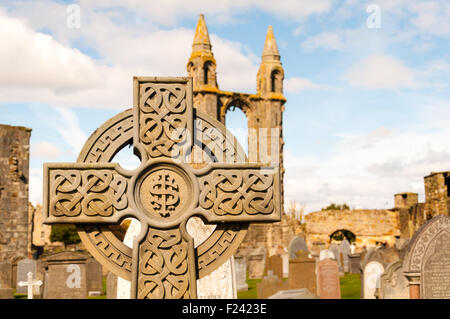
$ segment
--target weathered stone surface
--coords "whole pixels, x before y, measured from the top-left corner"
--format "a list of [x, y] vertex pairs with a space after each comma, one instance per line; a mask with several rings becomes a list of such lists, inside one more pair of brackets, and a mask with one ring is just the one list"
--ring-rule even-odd
[[303, 254], [296, 254], [299, 256], [295, 259], [289, 259], [289, 278], [288, 280], [290, 289], [306, 288], [310, 291], [315, 294], [316, 292], [316, 277], [315, 270], [316, 266], [315, 263], [315, 259], [308, 257], [305, 251]]
[[268, 299], [318, 299], [318, 297], [307, 289], [305, 288], [301, 288], [303, 289], [294, 289], [279, 291], [275, 294], [269, 297]]
[[[423, 299], [450, 299], [450, 267], [450, 217], [440, 215], [433, 218], [421, 227], [411, 240], [409, 244], [403, 264], [403, 271], [409, 282], [410, 286], [410, 297], [413, 298], [419, 297]], [[420, 292], [418, 297], [415, 292], [412, 296], [411, 285], [413, 290], [419, 286]]]
[[332, 259], [325, 259], [318, 262], [317, 269], [317, 292], [318, 296], [322, 299], [341, 299], [340, 285], [338, 264], [336, 260]]
[[407, 278], [403, 274], [402, 261], [398, 260], [391, 263], [386, 267], [385, 273], [381, 275], [380, 283], [381, 283], [379, 294], [379, 299], [409, 299], [409, 291]]
[[381, 281], [381, 276], [384, 272], [384, 265], [377, 261], [371, 261], [364, 266], [363, 277], [363, 299], [376, 299], [375, 293], [377, 289], [381, 287], [380, 279]]
[[21, 260], [17, 263], [16, 293], [24, 294], [27, 293], [27, 287], [22, 287], [17, 284], [21, 281], [23, 282], [27, 281], [28, 277], [28, 272], [32, 272], [33, 276], [33, 278], [36, 278], [37, 272], [37, 262], [34, 260], [26, 258]]
[[450, 216], [450, 172], [432, 172], [429, 176], [424, 177], [425, 191], [425, 196], [424, 215], [429, 219], [432, 217], [439, 215], [443, 215]]
[[[192, 79], [187, 78], [134, 77], [134, 103], [133, 112], [125, 111], [111, 119], [95, 132], [83, 148], [77, 163], [44, 163], [45, 185], [44, 206], [46, 223], [69, 223], [79, 225], [80, 235], [87, 249], [103, 264], [119, 276], [131, 280], [131, 298], [147, 299], [172, 298], [197, 298], [197, 277], [206, 277], [228, 260], [236, 250], [250, 222], [268, 222], [281, 220], [280, 170], [257, 163], [246, 161], [241, 148], [226, 131], [225, 127], [194, 111], [192, 103]], [[118, 241], [111, 239], [106, 247], [97, 243], [107, 241], [106, 236], [115, 236], [99, 225], [115, 224], [125, 217], [133, 217], [139, 220], [142, 226], [142, 234], [133, 243], [132, 253]], [[107, 163], [112, 157], [88, 159], [95, 152], [110, 153], [111, 157], [130, 141], [130, 135], [115, 132], [118, 127], [123, 130], [126, 125], [132, 132], [132, 142], [144, 162], [139, 169], [132, 171], [122, 170], [118, 164]], [[219, 225], [205, 242], [195, 248], [193, 239], [186, 231], [184, 226], [193, 214], [199, 214], [210, 224]], [[117, 144], [106, 148], [97, 144], [103, 134], [114, 134]], [[194, 135], [208, 145], [212, 138], [217, 145], [211, 155], [211, 149], [195, 146]], [[205, 166], [205, 156], [214, 157], [214, 161]], [[123, 119], [131, 116], [134, 121], [123, 123]], [[225, 142], [230, 137], [233, 141], [230, 152], [230, 146]], [[117, 263], [117, 254], [127, 261]], [[210, 130], [203, 136], [204, 129], [213, 129], [214, 135]], [[116, 253], [104, 253], [105, 248]], [[179, 256], [174, 264], [173, 255]], [[157, 287], [151, 287], [148, 282], [154, 283]], [[195, 160], [199, 151], [201, 156]]]
[[308, 247], [304, 238], [296, 236], [297, 237], [294, 237], [289, 245], [289, 250], [288, 248], [289, 254], [289, 258], [294, 259], [297, 257], [297, 252], [308, 252]]
[[283, 278], [283, 261], [280, 255], [274, 255], [267, 258], [267, 263], [266, 265], [267, 273], [270, 271], [276, 276], [281, 279]]
[[12, 288], [12, 265], [10, 262], [4, 261], [6, 262], [0, 262], [0, 288]]
[[102, 283], [103, 279], [102, 272], [102, 267], [100, 263], [96, 260], [93, 258], [88, 259], [88, 260], [86, 264], [87, 286], [88, 295], [98, 295], [102, 293], [103, 288]]
[[88, 255], [74, 252], [62, 252], [47, 257], [48, 269], [46, 277], [44, 299], [86, 299], [88, 295], [87, 293], [86, 270], [86, 264], [89, 257]]
[[360, 267], [361, 259], [360, 261], [361, 255], [359, 254], [349, 254], [349, 273], [352, 274], [360, 274], [361, 272], [361, 265]]
[[325, 249], [321, 251], [320, 250], [319, 259], [319, 260], [332, 259], [336, 260], [335, 254], [330, 250], [329, 249]]
[[[306, 231], [307, 235], [306, 239], [308, 243], [313, 242], [322, 242], [327, 243], [331, 234], [338, 230], [347, 230], [353, 233], [356, 237], [355, 244], [358, 250], [365, 246], [374, 246], [378, 242], [385, 242], [391, 245], [395, 244], [396, 238], [400, 233], [399, 228], [400, 228], [398, 216], [398, 212], [393, 210], [373, 209], [371, 210], [328, 210], [310, 213], [305, 216]], [[319, 254], [319, 251], [314, 252]]]
[[257, 283], [257, 295], [258, 299], [266, 299], [281, 290], [285, 290], [289, 288], [289, 285], [287, 281], [283, 281], [282, 279], [275, 275], [270, 271], [267, 274], [260, 283]]
[[350, 253], [350, 245], [349, 241], [345, 238], [341, 241], [340, 246], [340, 252], [342, 257], [343, 269], [345, 273], [348, 273], [349, 271], [349, 257], [348, 257]]
[[107, 299], [117, 299], [117, 288], [118, 290], [117, 283], [117, 275], [111, 272], [110, 271], [107, 275], [106, 280], [106, 295]]
[[236, 289], [238, 292], [241, 291], [247, 291], [248, 289], [248, 285], [246, 281], [247, 275], [247, 269], [246, 264], [245, 257], [241, 255], [235, 255], [234, 258], [234, 265], [236, 276]]
[[248, 275], [250, 279], [264, 278], [263, 277], [265, 268], [266, 256], [266, 252], [265, 248], [260, 247], [262, 248], [255, 249], [248, 257]]
[[29, 225], [28, 220], [28, 192], [29, 170], [29, 142], [31, 133], [31, 129], [0, 124], [0, 261], [7, 261], [12, 263], [18, 259], [27, 257], [31, 247], [28, 240]]
[[13, 288], [1, 288], [0, 286], [0, 299], [14, 299], [14, 294], [13, 296], [14, 290]]

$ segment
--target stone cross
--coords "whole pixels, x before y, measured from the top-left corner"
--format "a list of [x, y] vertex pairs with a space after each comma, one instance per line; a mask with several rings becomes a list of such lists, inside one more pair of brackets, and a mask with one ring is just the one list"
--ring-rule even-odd
[[[250, 222], [273, 222], [281, 220], [281, 210], [279, 186], [279, 169], [260, 163], [250, 163], [240, 155], [242, 148], [233, 144], [237, 140], [230, 135], [222, 124], [193, 109], [192, 78], [133, 77], [134, 101], [133, 109], [125, 111], [112, 118], [96, 130], [86, 143], [76, 163], [44, 163], [44, 223], [49, 224], [64, 223], [77, 224], [81, 239], [93, 256], [115, 274], [131, 281], [131, 298], [149, 299], [172, 298], [197, 298], [196, 279], [210, 273], [231, 257], [244, 237]], [[139, 219], [142, 231], [133, 243], [133, 248], [125, 247], [108, 229], [108, 224], [115, 224], [128, 217]], [[198, 216], [210, 224], [217, 224], [216, 229], [203, 244], [195, 249], [193, 239], [186, 230], [187, 220], [193, 216]], [[134, 153], [141, 159], [141, 165], [135, 170], [125, 170], [118, 163], [109, 163], [121, 149], [130, 144], [134, 145]], [[212, 160], [191, 164], [196, 152]]]
[[21, 287], [26, 286], [27, 286], [27, 289], [28, 299], [33, 299], [33, 286], [40, 286], [42, 285], [42, 281], [33, 279], [33, 274], [32, 272], [28, 272], [27, 275], [27, 279], [29, 279], [25, 282], [21, 281], [17, 284]]

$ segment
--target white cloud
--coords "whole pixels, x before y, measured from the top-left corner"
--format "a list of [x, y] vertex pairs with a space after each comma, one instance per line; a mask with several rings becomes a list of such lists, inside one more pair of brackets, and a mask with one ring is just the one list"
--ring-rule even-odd
[[298, 93], [304, 90], [317, 89], [329, 89], [330, 87], [328, 86], [316, 84], [311, 81], [312, 80], [296, 77], [291, 77], [293, 78], [289, 78], [284, 81], [284, 88], [286, 92], [291, 93]]
[[58, 147], [51, 143], [47, 141], [42, 141], [31, 145], [31, 157], [36, 158], [56, 158], [62, 155], [61, 151]]
[[364, 59], [355, 63], [342, 77], [347, 80], [350, 85], [358, 87], [362, 87], [370, 89], [380, 89], [384, 88], [388, 89], [407, 88], [414, 88], [418, 87], [415, 71], [407, 67], [401, 62], [391, 57], [380, 55], [372, 55]]
[[427, 175], [432, 171], [445, 171], [450, 169], [449, 159], [450, 155], [450, 105], [448, 101], [436, 101], [419, 108], [416, 114], [417, 121], [413, 127], [401, 131], [393, 128], [380, 127], [372, 131], [357, 135], [344, 132], [339, 135], [343, 138], [326, 154], [307, 156], [294, 155], [286, 143], [285, 162], [286, 173], [285, 178], [285, 203], [296, 201], [307, 206], [304, 211], [309, 212], [319, 210], [332, 202], [339, 203], [348, 203], [351, 207], [364, 208], [393, 208], [393, 197], [395, 193], [410, 191], [419, 193], [421, 202], [424, 200], [424, 190], [423, 177]]
[[319, 34], [315, 36], [312, 36], [306, 39], [302, 44], [303, 49], [309, 52], [314, 50], [320, 48], [327, 50], [341, 50], [345, 47], [340, 35], [337, 33], [333, 33], [325, 32]]
[[50, 36], [33, 30], [17, 19], [6, 16], [4, 12], [0, 11], [0, 43], [4, 43], [0, 47], [0, 85], [11, 87], [44, 88], [56, 91], [61, 91], [81, 89], [95, 85], [98, 81], [98, 76], [93, 60], [75, 49], [61, 45]]

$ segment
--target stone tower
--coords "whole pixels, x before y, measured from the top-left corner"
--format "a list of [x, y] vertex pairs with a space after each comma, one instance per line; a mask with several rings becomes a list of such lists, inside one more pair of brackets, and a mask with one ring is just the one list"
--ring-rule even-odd
[[29, 168], [29, 142], [31, 133], [31, 129], [4, 125], [0, 125], [0, 261], [7, 261], [12, 262], [18, 258], [25, 258], [28, 254], [28, 197]]
[[283, 94], [283, 88], [284, 72], [272, 27], [268, 27], [260, 65], [256, 80], [256, 94], [233, 92], [220, 90], [217, 79], [216, 64], [204, 16], [200, 15], [196, 29], [192, 49], [192, 53], [187, 64], [187, 72], [193, 79], [194, 106], [199, 110], [207, 114], [225, 124], [226, 112], [232, 107], [236, 107], [242, 110], [246, 116], [248, 125], [248, 157], [250, 161], [275, 164], [279, 164], [281, 183], [280, 188], [282, 200], [282, 208], [284, 211], [284, 191], [283, 182], [284, 178], [283, 155], [283, 148], [284, 144], [282, 130], [284, 105], [286, 100]]
[[425, 191], [425, 216], [429, 219], [437, 215], [443, 215], [450, 216], [450, 172], [432, 172], [429, 176], [424, 177]]

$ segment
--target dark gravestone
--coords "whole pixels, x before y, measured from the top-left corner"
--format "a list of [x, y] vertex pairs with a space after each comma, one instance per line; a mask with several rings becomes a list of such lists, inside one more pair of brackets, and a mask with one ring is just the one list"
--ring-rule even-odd
[[87, 262], [86, 266], [87, 268], [87, 287], [88, 295], [91, 296], [97, 295], [101, 295], [103, 289], [102, 282], [103, 278], [102, 273], [102, 267], [100, 263], [96, 260], [94, 258], [90, 258]]
[[36, 278], [37, 270], [37, 262], [34, 260], [26, 258], [21, 260], [17, 263], [17, 270], [16, 289], [16, 293], [22, 294], [26, 294], [28, 289], [26, 286], [20, 287], [18, 284], [20, 281], [25, 282], [28, 280], [28, 275], [27, 277], [28, 272], [32, 272], [33, 276], [33, 278]]
[[289, 246], [289, 258], [291, 259], [295, 259], [297, 256], [297, 252], [304, 251], [308, 252], [308, 248], [306, 243], [304, 239], [300, 237], [297, 236], [292, 239]]
[[10, 262], [4, 261], [5, 262], [0, 262], [0, 288], [12, 288], [12, 265]]
[[343, 270], [343, 266], [341, 260], [340, 246], [335, 243], [333, 243], [329, 246], [328, 250], [330, 250], [334, 255], [336, 260], [337, 260], [339, 268], [339, 271], [342, 272]]
[[359, 254], [349, 254], [349, 273], [352, 274], [360, 274], [361, 272], [360, 263], [361, 259], [361, 255]]
[[349, 260], [350, 248], [350, 244], [348, 240], [347, 239], [343, 239], [340, 245], [341, 255], [342, 255], [343, 269], [346, 274], [347, 273], [349, 272]]
[[450, 217], [440, 215], [431, 219], [419, 229], [413, 237], [408, 247], [403, 265], [404, 275], [408, 278], [410, 286], [410, 298], [435, 299], [450, 299]]
[[86, 266], [89, 256], [84, 254], [73, 252], [61, 252], [48, 257], [47, 256], [48, 270], [45, 285], [45, 290], [44, 299], [87, 299]]
[[332, 259], [325, 259], [318, 262], [317, 269], [317, 291], [318, 296], [322, 299], [341, 299], [340, 286], [339, 273], [338, 264], [336, 260]]

